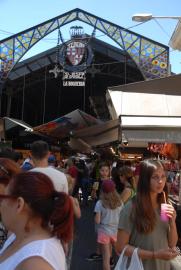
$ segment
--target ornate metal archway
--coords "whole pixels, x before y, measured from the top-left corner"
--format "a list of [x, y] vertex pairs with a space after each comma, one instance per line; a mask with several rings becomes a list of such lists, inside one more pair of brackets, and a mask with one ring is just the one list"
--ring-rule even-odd
[[0, 80], [3, 81], [7, 78], [9, 73], [16, 64], [30, 48], [47, 35], [53, 31], [63, 26], [76, 20], [78, 20], [90, 25], [104, 33], [119, 45], [124, 50], [128, 53], [137, 65], [145, 79], [151, 79], [159, 77], [164, 77], [168, 75], [169, 66], [169, 48], [166, 46], [145, 37], [137, 34], [122, 27], [105, 20], [80, 9], [75, 9], [68, 12], [33, 27], [0, 41]]

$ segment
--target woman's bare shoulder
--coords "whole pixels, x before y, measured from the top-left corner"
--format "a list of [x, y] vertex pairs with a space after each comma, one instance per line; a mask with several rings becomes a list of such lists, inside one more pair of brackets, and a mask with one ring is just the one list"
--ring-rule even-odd
[[38, 256], [33, 256], [35, 257], [31, 257], [23, 261], [22, 263], [17, 266], [15, 270], [30, 270], [34, 269], [39, 270], [54, 270], [54, 269], [47, 261], [42, 258]]

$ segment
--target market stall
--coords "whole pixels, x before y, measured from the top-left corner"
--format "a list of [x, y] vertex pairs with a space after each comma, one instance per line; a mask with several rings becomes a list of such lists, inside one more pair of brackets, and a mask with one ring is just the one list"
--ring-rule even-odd
[[[113, 88], [107, 91], [106, 97], [108, 106], [112, 119], [120, 119], [122, 139], [128, 142], [145, 142], [155, 144], [155, 143], [170, 144], [181, 144], [181, 96], [177, 95], [159, 94], [141, 93], [118, 91], [114, 91]], [[178, 189], [178, 196], [172, 196], [176, 208], [178, 212], [177, 223], [178, 231], [181, 232], [181, 180], [180, 163], [175, 175], [174, 181], [177, 181]], [[178, 159], [181, 159], [181, 155], [178, 154]], [[115, 87], [116, 90], [119, 87]], [[180, 240], [181, 236], [179, 232]]]

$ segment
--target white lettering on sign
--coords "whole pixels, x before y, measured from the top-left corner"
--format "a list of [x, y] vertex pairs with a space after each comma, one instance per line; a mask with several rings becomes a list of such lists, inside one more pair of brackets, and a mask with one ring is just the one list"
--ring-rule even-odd
[[82, 42], [72, 42], [68, 44], [67, 47], [70, 48], [75, 48], [73, 47], [80, 48], [84, 48], [85, 46], [86, 45]]
[[82, 78], [82, 80], [85, 79], [85, 72], [74, 72], [70, 73], [68, 72], [64, 72], [63, 75], [63, 80], [76, 79], [77, 79], [81, 80]]
[[85, 86], [85, 81], [63, 81], [63, 86]]

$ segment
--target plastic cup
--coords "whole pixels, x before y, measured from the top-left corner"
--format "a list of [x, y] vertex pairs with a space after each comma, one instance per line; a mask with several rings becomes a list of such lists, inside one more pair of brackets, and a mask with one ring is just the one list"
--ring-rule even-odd
[[169, 204], [163, 203], [161, 205], [161, 220], [165, 222], [166, 222], [170, 219], [169, 218], [167, 215], [166, 211], [168, 208]]

